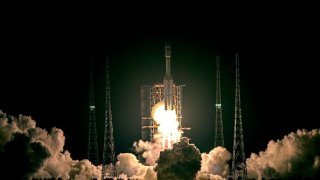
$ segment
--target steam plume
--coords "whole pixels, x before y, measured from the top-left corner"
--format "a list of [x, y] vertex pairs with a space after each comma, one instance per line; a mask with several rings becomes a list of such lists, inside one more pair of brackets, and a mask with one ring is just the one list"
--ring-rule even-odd
[[144, 179], [149, 180], [156, 179], [156, 174], [153, 170], [153, 166], [146, 166], [140, 163], [136, 157], [136, 156], [130, 153], [120, 153], [117, 157], [118, 160], [116, 164], [117, 168], [119, 173], [122, 173], [121, 177], [124, 179], [130, 177], [128, 178], [135, 179]]
[[287, 179], [288, 178], [296, 178], [300, 179], [305, 178], [319, 178], [320, 176], [320, 129], [315, 129], [311, 131], [299, 130], [295, 133], [291, 133], [287, 135], [281, 140], [274, 141], [272, 140], [268, 143], [266, 151], [261, 151], [258, 155], [254, 153], [251, 154], [251, 157], [246, 160], [249, 178], [261, 179], [264, 178], [268, 179], [275, 178]]
[[197, 179], [220, 179], [227, 178], [229, 171], [229, 166], [227, 162], [231, 159], [231, 154], [225, 148], [221, 147], [216, 147], [207, 154], [208, 153], [202, 153], [201, 156], [202, 160], [201, 161], [201, 169], [198, 173], [197, 175]]
[[157, 162], [158, 163], [155, 169], [157, 173], [158, 180], [169, 179], [184, 180], [193, 179], [200, 168], [201, 164], [200, 165], [201, 158], [199, 150], [193, 144], [189, 144], [189, 140], [186, 138], [182, 138], [180, 142], [173, 144], [173, 148], [161, 152], [159, 158]]
[[151, 142], [139, 140], [138, 142], [134, 142], [133, 146], [136, 152], [141, 153], [142, 153], [142, 156], [145, 160], [147, 165], [154, 166], [155, 166], [156, 162], [156, 161], [159, 157], [161, 151], [163, 151], [161, 140], [161, 137], [157, 134], [155, 135], [154, 136], [154, 142]]
[[[5, 177], [17, 179], [42, 178], [82, 179], [99, 178], [101, 175], [101, 166], [94, 166], [87, 160], [73, 160], [69, 152], [63, 149], [65, 142], [65, 137], [62, 130], [57, 128], [52, 128], [50, 133], [43, 129], [36, 127], [36, 122], [29, 117], [20, 115], [17, 119], [13, 116], [8, 116], [0, 110], [0, 160], [1, 169], [11, 168], [7, 171], [5, 171]], [[11, 173], [13, 169], [15, 173]]]

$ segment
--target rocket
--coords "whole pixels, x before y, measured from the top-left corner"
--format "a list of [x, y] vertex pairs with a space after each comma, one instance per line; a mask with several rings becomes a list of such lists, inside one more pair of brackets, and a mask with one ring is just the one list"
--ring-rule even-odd
[[171, 62], [170, 64], [171, 58], [171, 46], [167, 44], [165, 46], [165, 53], [166, 69], [166, 73], [163, 80], [164, 92], [164, 96], [165, 110], [173, 110], [173, 79], [171, 73]]

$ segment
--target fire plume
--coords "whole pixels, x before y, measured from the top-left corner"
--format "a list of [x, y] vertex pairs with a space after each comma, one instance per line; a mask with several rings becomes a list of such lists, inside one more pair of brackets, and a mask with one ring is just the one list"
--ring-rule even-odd
[[158, 126], [157, 131], [157, 133], [161, 135], [162, 148], [165, 149], [170, 149], [174, 143], [178, 142], [180, 140], [181, 136], [181, 132], [179, 129], [179, 124], [177, 120], [176, 110], [165, 110], [165, 107], [164, 102], [158, 102], [152, 109], [152, 116], [153, 118], [156, 122]]

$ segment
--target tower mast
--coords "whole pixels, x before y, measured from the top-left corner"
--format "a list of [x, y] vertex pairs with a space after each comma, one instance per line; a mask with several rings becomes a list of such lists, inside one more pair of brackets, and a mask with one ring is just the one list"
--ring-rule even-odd
[[245, 160], [244, 142], [243, 138], [242, 119], [241, 111], [240, 94], [240, 83], [239, 62], [239, 57], [237, 53], [236, 56], [236, 80], [235, 101], [235, 109], [234, 130], [234, 139], [233, 146], [232, 167], [232, 176], [234, 180], [243, 179], [247, 179], [247, 170]]
[[[117, 175], [116, 171], [115, 162], [115, 150], [114, 143], [113, 126], [112, 119], [111, 102], [110, 87], [109, 66], [109, 60], [107, 56], [106, 65], [106, 87], [105, 108], [105, 119], [104, 140], [103, 155], [102, 180], [105, 177], [107, 172], [108, 172], [107, 176], [110, 176], [106, 178], [112, 178], [116, 176]], [[106, 165], [108, 165], [108, 170], [106, 166]]]
[[223, 126], [222, 115], [221, 96], [220, 77], [220, 57], [218, 54], [216, 57], [216, 101], [215, 108], [216, 112], [215, 119], [215, 138], [214, 147], [220, 146], [224, 147], [224, 141]]
[[93, 63], [91, 58], [90, 63], [90, 81], [89, 100], [89, 123], [88, 142], [88, 152], [87, 157], [93, 164], [98, 165], [99, 161], [98, 147], [97, 138], [96, 124], [95, 111], [94, 93], [93, 68]]

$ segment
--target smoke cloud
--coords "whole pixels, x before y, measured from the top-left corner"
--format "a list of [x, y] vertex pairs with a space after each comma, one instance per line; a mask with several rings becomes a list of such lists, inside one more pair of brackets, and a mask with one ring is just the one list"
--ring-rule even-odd
[[[62, 130], [57, 128], [52, 128], [49, 132], [36, 126], [36, 122], [31, 117], [19, 115], [18, 119], [17, 117], [7, 115], [0, 110], [0, 161], [1, 177], [9, 179], [51, 178], [72, 179], [86, 179], [101, 178], [101, 166], [96, 166], [87, 160], [73, 160], [70, 153], [64, 149], [65, 137]], [[147, 165], [142, 164], [135, 155], [128, 153], [122, 153], [117, 156], [117, 161], [116, 165], [121, 179], [142, 179], [146, 180], [165, 179], [195, 179], [199, 180], [212, 179], [224, 179], [228, 177], [229, 169], [228, 162], [232, 156], [224, 147], [219, 147], [215, 148], [208, 153], [200, 153], [196, 146], [189, 143], [188, 138], [182, 138], [180, 142], [174, 144], [172, 149], [163, 150], [160, 138], [156, 135], [154, 138], [155, 142], [148, 142], [140, 141], [134, 143], [134, 147], [138, 153], [141, 153]], [[252, 153], [250, 158], [246, 159], [248, 174], [248, 178], [263, 179], [320, 179], [320, 129], [315, 129], [310, 131], [302, 130], [286, 135], [282, 140], [272, 141], [269, 142], [265, 151], [262, 151], [258, 154]]]
[[28, 129], [30, 129], [35, 128], [36, 124], [30, 117], [24, 117], [20, 115], [18, 119], [13, 116], [8, 116], [0, 110], [0, 153], [3, 152], [4, 145], [9, 141], [10, 141], [13, 139], [13, 135], [16, 133], [26, 133]]
[[96, 178], [100, 178], [102, 169], [102, 166], [96, 166], [86, 159], [79, 161], [78, 160], [74, 161], [73, 162], [71, 168], [72, 166], [72, 168], [69, 174], [70, 174], [70, 179], [85, 180]]
[[[184, 165], [180, 164], [179, 156], [182, 160], [184, 155], [190, 158], [200, 155], [199, 150], [194, 150], [191, 154], [183, 152], [190, 146], [197, 149], [194, 145], [190, 145], [188, 139], [184, 138], [182, 143], [175, 144], [175, 149], [168, 150], [164, 153], [159, 139], [155, 138], [157, 140], [154, 142], [145, 142], [141, 140], [134, 143], [134, 147], [136, 151], [142, 154], [146, 161], [145, 163], [151, 166], [146, 166], [143, 168], [141, 168], [141, 164], [137, 165], [138, 161], [134, 155], [132, 154], [126, 156], [122, 156], [122, 161], [131, 161], [124, 167], [132, 167], [127, 170], [123, 171], [126, 174], [130, 174], [127, 176], [122, 175], [121, 177], [133, 177], [133, 174], [138, 175], [134, 177], [143, 177], [141, 174], [144, 174], [144, 169], [142, 173], [138, 173], [146, 167], [152, 167], [157, 166], [159, 161], [160, 153], [165, 160], [161, 166], [166, 166], [167, 164], [167, 169], [173, 168], [176, 164], [177, 167]], [[196, 177], [197, 180], [218, 180], [227, 178], [229, 171], [229, 167], [228, 162], [231, 158], [231, 154], [225, 148], [221, 147], [217, 147], [212, 150], [208, 153], [201, 153], [201, 169], [197, 172]], [[173, 175], [172, 177], [166, 176], [163, 178], [178, 178], [179, 174], [177, 175]], [[150, 168], [149, 169], [153, 176], [157, 176], [158, 175]], [[188, 169], [181, 171], [181, 175], [190, 171], [189, 170]], [[165, 175], [169, 172], [163, 171]], [[174, 169], [171, 173], [175, 174]], [[152, 177], [153, 180], [157, 177]], [[184, 161], [188, 161], [187, 159]], [[118, 158], [119, 161], [119, 155]]]
[[201, 156], [199, 151], [194, 144], [189, 144], [189, 140], [186, 138], [182, 138], [180, 142], [173, 144], [173, 148], [168, 150], [162, 151], [158, 160], [157, 161], [157, 165], [154, 170], [157, 172], [157, 176], [158, 180], [168, 179], [183, 180], [193, 180], [201, 166]]
[[145, 160], [145, 163], [150, 166], [154, 166], [156, 165], [156, 161], [159, 157], [161, 151], [163, 151], [161, 139], [161, 137], [159, 134], [155, 134], [154, 137], [154, 142], [151, 142], [139, 140], [138, 142], [134, 142], [133, 146], [135, 150], [135, 151], [141, 154], [142, 152], [142, 156]]
[[12, 140], [5, 144], [3, 151], [0, 155], [0, 160], [1, 176], [12, 179], [27, 179], [31, 175], [37, 171], [37, 169], [43, 165], [43, 160], [50, 156], [48, 149], [44, 147], [41, 143], [37, 142], [31, 142], [30, 138], [24, 134], [17, 133], [11, 136]]
[[43, 129], [36, 127], [36, 122], [29, 117], [20, 115], [17, 119], [13, 116], [8, 116], [0, 110], [0, 166], [4, 173], [4, 177], [16, 179], [43, 178], [82, 179], [89, 179], [101, 177], [101, 166], [94, 166], [87, 160], [76, 161], [72, 159], [70, 154], [68, 151], [64, 151], [65, 137], [62, 130], [57, 128], [52, 128], [50, 133]]
[[117, 167], [118, 172], [123, 179], [129, 178], [134, 179], [140, 179], [151, 180], [156, 179], [156, 174], [153, 169], [155, 167], [151, 166], [146, 166], [140, 163], [136, 157], [136, 156], [130, 153], [120, 153], [117, 157], [116, 167]]
[[196, 180], [226, 180], [226, 178], [224, 178], [218, 175], [216, 175], [205, 173], [201, 171], [200, 170], [197, 174]]
[[231, 155], [227, 150], [226, 148], [220, 147], [216, 147], [207, 154], [208, 153], [202, 153], [201, 156], [202, 160], [201, 161], [201, 169], [198, 173], [197, 175], [197, 179], [201, 180], [202, 179], [220, 179], [227, 178], [229, 171], [229, 166], [227, 162], [231, 159]]
[[260, 179], [264, 178], [269, 179], [287, 179], [294, 178], [298, 179], [313, 178], [320, 178], [320, 129], [315, 129], [311, 131], [299, 130], [295, 133], [291, 133], [287, 135], [281, 140], [273, 141], [272, 139], [268, 144], [266, 150], [259, 152], [259, 155], [252, 153], [250, 158], [246, 159], [248, 173], [248, 177], [251, 178]]

